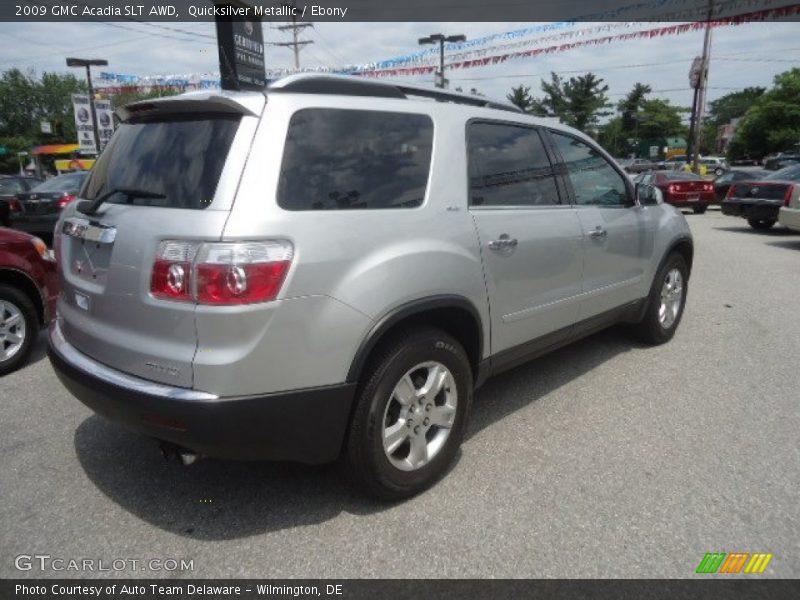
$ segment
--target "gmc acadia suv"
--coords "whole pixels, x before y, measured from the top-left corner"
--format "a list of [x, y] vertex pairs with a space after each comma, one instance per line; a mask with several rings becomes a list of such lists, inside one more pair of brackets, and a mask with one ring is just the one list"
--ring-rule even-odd
[[633, 185], [619, 166], [587, 136], [477, 97], [335, 76], [299, 75], [281, 79], [260, 92], [199, 92], [132, 104], [120, 110], [122, 122], [76, 200], [66, 207], [55, 230], [61, 285], [57, 319], [50, 330], [50, 359], [64, 386], [93, 410], [132, 429], [172, 445], [187, 463], [199, 455], [233, 459], [267, 459], [322, 463], [342, 456], [363, 488], [380, 498], [399, 499], [421, 491], [444, 473], [463, 439], [474, 389], [489, 376], [616, 322], [634, 323], [641, 337], [654, 344], [668, 341], [680, 324], [694, 249], [686, 220], [651, 187]]

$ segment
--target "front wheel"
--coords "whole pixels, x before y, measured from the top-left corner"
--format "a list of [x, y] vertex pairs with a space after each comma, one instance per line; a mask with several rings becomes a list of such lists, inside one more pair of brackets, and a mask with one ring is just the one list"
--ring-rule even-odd
[[752, 218], [747, 220], [751, 227], [757, 230], [766, 230], [770, 229], [774, 225], [776, 221], [771, 219], [752, 219]]
[[720, 168], [718, 168], [714, 170], [714, 175], [719, 176], [721, 176], [724, 172], [724, 170]]
[[347, 440], [346, 459], [349, 469], [360, 487], [370, 494], [384, 500], [399, 500], [419, 493], [440, 478], [451, 464], [463, 438], [472, 397], [472, 374], [469, 360], [461, 344], [445, 332], [430, 327], [405, 332], [396, 336], [381, 348], [372, 362], [360, 391]]
[[0, 377], [20, 367], [30, 355], [39, 330], [39, 324], [36, 310], [28, 296], [16, 288], [5, 285], [0, 285]]
[[653, 345], [665, 343], [673, 337], [682, 317], [685, 305], [688, 289], [688, 268], [684, 258], [678, 252], [669, 255], [659, 269], [652, 286], [644, 319], [635, 328], [635, 332], [642, 341]]

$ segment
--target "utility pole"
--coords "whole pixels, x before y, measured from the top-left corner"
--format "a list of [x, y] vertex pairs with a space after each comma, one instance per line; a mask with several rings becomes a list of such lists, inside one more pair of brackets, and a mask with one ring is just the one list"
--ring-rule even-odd
[[292, 32], [293, 42], [274, 43], [270, 44], [276, 46], [292, 47], [294, 55], [294, 68], [299, 70], [300, 66], [299, 49], [303, 46], [314, 43], [313, 40], [299, 40], [299, 32], [308, 27], [313, 27], [312, 23], [302, 22], [304, 23], [298, 23], [296, 18], [293, 14], [291, 24], [276, 27], [274, 28], [283, 31], [291, 30]]
[[449, 36], [445, 36], [442, 34], [432, 34], [432, 35], [418, 39], [418, 43], [422, 45], [438, 43], [440, 53], [439, 70], [436, 74], [435, 83], [436, 87], [443, 88], [447, 87], [447, 81], [444, 75], [445, 66], [444, 65], [444, 46], [445, 42], [462, 42], [466, 41], [465, 35], [461, 34]]
[[703, 52], [701, 59], [701, 66], [699, 76], [699, 84], [695, 94], [697, 98], [696, 103], [692, 145], [693, 154], [692, 163], [692, 171], [697, 174], [699, 170], [699, 147], [703, 116], [705, 106], [711, 48], [711, 40], [712, 34], [711, 19], [713, 15], [713, 0], [709, 0], [708, 18], [707, 18], [704, 36]]

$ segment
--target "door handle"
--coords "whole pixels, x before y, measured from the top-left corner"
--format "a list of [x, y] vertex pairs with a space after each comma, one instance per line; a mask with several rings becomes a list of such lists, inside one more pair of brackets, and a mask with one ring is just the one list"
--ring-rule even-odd
[[596, 228], [588, 233], [589, 236], [596, 239], [602, 239], [607, 237], [608, 233], [605, 229], [598, 225]]
[[503, 250], [513, 248], [518, 245], [518, 241], [516, 238], [512, 238], [507, 234], [501, 234], [497, 240], [493, 240], [488, 243], [489, 248], [495, 250]]

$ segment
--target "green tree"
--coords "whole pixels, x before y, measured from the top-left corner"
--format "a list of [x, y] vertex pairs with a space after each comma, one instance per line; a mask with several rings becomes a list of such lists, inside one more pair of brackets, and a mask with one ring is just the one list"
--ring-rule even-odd
[[508, 101], [518, 107], [524, 112], [528, 113], [534, 102], [534, 98], [530, 95], [530, 86], [525, 86], [521, 84], [520, 85], [512, 88], [510, 93], [506, 97]]
[[[0, 136], [21, 136], [30, 138], [33, 142], [70, 142], [76, 140], [72, 108], [71, 94], [86, 92], [86, 84], [71, 74], [44, 73], [38, 78], [34, 71], [24, 72], [16, 68], [5, 71], [0, 77]], [[41, 134], [40, 123], [43, 119], [53, 124], [53, 134]]]
[[603, 84], [603, 79], [597, 77], [591, 72], [563, 81], [554, 71], [549, 82], [542, 79], [541, 86], [544, 96], [541, 100], [534, 99], [528, 112], [538, 115], [556, 117], [566, 124], [583, 131], [593, 132], [601, 117], [613, 114], [607, 110], [611, 105], [606, 94], [608, 90], [608, 85]]
[[797, 150], [800, 139], [800, 68], [795, 68], [775, 76], [774, 87], [760, 95], [752, 104], [740, 121], [729, 152], [732, 158], [748, 157], [757, 158], [776, 151]]

